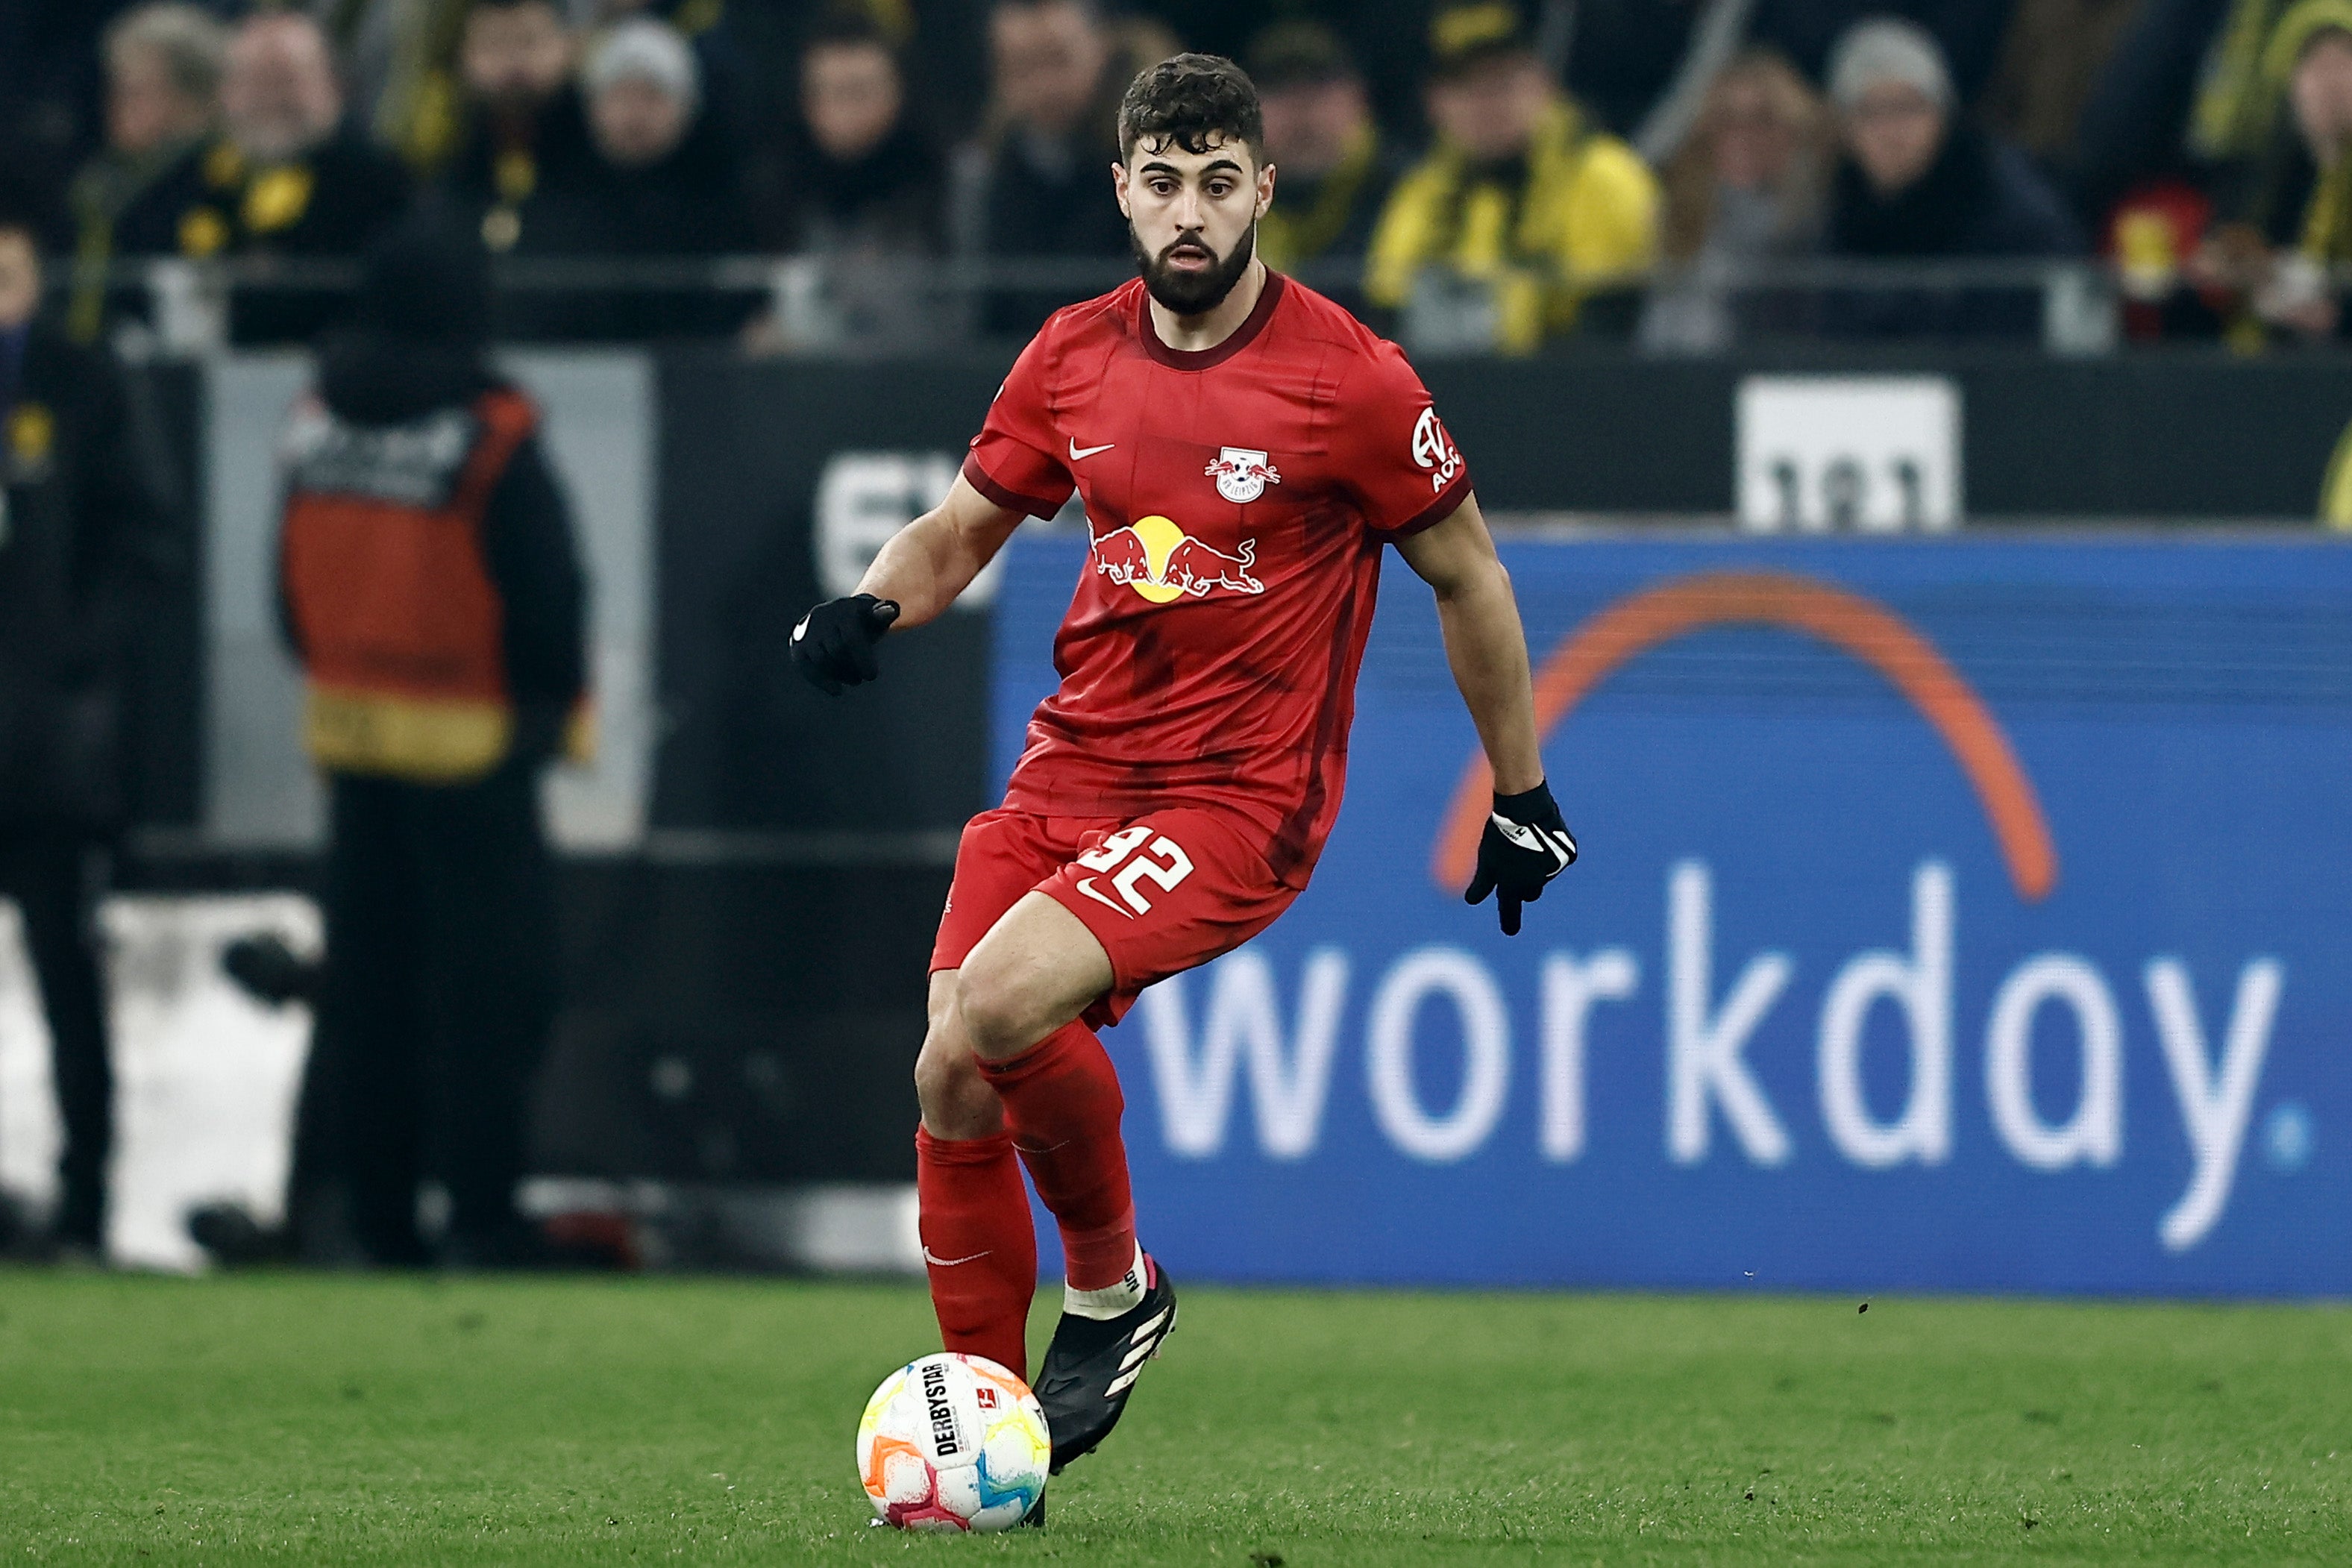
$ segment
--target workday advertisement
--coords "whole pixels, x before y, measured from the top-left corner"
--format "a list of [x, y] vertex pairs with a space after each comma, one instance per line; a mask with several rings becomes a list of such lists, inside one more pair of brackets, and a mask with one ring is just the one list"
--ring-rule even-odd
[[[1391, 556], [1360, 689], [1348, 801], [1310, 891], [1248, 949], [1150, 992], [1108, 1042], [1129, 1092], [1128, 1132], [1149, 1242], [1181, 1273], [1227, 1279], [2271, 1294], [2352, 1293], [2352, 548], [2278, 537], [2092, 540], [1887, 542], [1628, 538], [1506, 546], [1535, 658], [1548, 771], [1585, 854], [1506, 940], [1491, 909], [1461, 904], [1487, 785], [1423, 587]], [[1082, 538], [1020, 540], [1000, 599], [994, 729], [1000, 778], [1052, 676], [1049, 642], [1086, 556]]]

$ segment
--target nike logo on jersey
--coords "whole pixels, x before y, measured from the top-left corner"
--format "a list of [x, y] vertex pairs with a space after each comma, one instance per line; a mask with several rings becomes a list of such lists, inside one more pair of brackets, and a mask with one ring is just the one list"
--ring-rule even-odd
[[1117, 443], [1109, 443], [1081, 448], [1076, 444], [1073, 436], [1069, 440], [1069, 458], [1075, 462], [1113, 448]]
[[952, 1267], [971, 1262], [992, 1255], [990, 1251], [985, 1250], [964, 1258], [948, 1259], [937, 1256], [926, 1245], [921, 1249], [922, 1258], [927, 1264], [940, 1267]]
[[1076, 885], [1080, 893], [1130, 920], [1134, 918], [1134, 912], [1097, 890], [1094, 885], [1095, 878], [1089, 877], [1079, 880]]

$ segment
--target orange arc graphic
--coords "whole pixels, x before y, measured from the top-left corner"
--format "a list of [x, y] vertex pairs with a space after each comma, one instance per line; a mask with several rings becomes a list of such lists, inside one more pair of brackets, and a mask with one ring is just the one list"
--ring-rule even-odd
[[[2040, 803], [2002, 729], [1966, 680], [1932, 644], [1894, 613], [1867, 598], [1810, 578], [1769, 572], [1719, 572], [1676, 579], [1615, 602], [1576, 630], [1546, 660], [1535, 677], [1534, 701], [1539, 744], [1613, 671], [1644, 651], [1688, 632], [1716, 626], [1769, 626], [1805, 634], [1851, 655], [1885, 678], [1935, 729], [1958, 761], [1980, 802], [2020, 899], [2038, 903], [2054, 889], [2057, 858]], [[1452, 891], [1465, 886], [1475, 868], [1476, 849], [1490, 807], [1493, 775], [1482, 753], [1467, 766], [1441, 826], [1431, 870], [1440, 884]]]

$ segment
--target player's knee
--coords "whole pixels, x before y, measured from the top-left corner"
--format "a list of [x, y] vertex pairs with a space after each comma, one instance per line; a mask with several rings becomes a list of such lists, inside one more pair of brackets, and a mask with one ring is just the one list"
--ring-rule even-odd
[[1019, 1054], [1039, 1037], [1030, 1008], [1013, 985], [983, 970], [977, 974], [967, 974], [957, 989], [954, 1003], [957, 1023], [974, 1053], [983, 1060], [999, 1061]]
[[948, 1109], [969, 1096], [973, 1085], [982, 1081], [977, 1068], [968, 1053], [953, 1052], [939, 1047], [936, 1035], [927, 1040], [915, 1063], [914, 1079], [919, 1103], [926, 1114]]
[[1001, 1110], [994, 1092], [982, 1078], [970, 1050], [950, 1034], [936, 1027], [929, 1035], [915, 1065], [914, 1078], [922, 1121], [937, 1136], [981, 1137], [995, 1131], [1001, 1121]]

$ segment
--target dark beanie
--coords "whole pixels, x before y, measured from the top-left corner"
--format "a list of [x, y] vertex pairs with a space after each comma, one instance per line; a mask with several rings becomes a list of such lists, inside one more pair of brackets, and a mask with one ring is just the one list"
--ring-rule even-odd
[[452, 345], [486, 345], [491, 326], [491, 285], [488, 255], [480, 244], [443, 226], [409, 222], [380, 237], [367, 250], [355, 312], [356, 325], [403, 340]]

